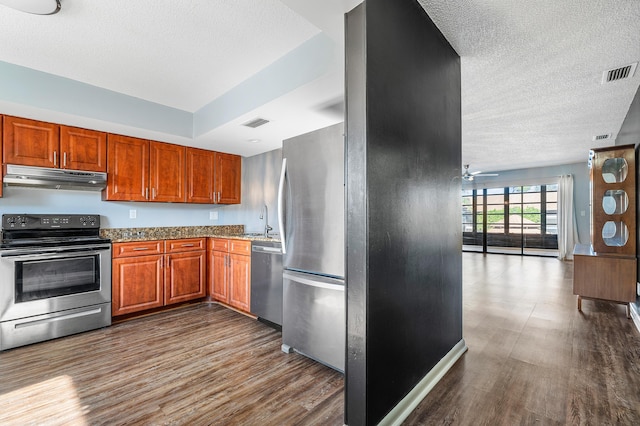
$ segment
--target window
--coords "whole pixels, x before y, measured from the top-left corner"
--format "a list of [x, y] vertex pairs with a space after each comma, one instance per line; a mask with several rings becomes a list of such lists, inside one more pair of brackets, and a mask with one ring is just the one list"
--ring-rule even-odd
[[463, 251], [479, 251], [491, 253], [509, 253], [557, 256], [557, 195], [558, 185], [546, 185], [515, 186], [468, 190], [462, 190], [462, 201]]

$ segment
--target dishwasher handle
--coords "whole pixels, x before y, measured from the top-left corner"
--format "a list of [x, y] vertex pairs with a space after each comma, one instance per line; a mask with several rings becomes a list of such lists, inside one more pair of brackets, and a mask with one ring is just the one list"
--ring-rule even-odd
[[274, 247], [260, 246], [253, 245], [252, 248], [252, 252], [264, 253], [282, 255], [282, 249], [278, 247]]

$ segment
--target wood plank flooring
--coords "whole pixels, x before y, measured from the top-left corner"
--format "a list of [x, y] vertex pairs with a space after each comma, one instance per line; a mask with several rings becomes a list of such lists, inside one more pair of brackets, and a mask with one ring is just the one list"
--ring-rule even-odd
[[407, 419], [405, 425], [527, 425], [534, 424], [557, 425], [606, 425], [611, 424], [640, 425], [640, 336], [632, 321], [626, 318], [625, 307], [621, 305], [584, 300], [582, 314], [576, 309], [576, 297], [572, 293], [573, 263], [547, 258], [490, 255], [463, 253], [464, 311], [464, 337], [469, 350]]
[[280, 333], [259, 322], [216, 304], [198, 304], [118, 324], [111, 327], [0, 353], [0, 425], [152, 425], [169, 424], [192, 425], [343, 424], [343, 375], [298, 354], [284, 354], [280, 349]]
[[[285, 354], [280, 351], [280, 334], [269, 327], [219, 305], [199, 304], [118, 324], [111, 327], [0, 353], [0, 425], [122, 425], [126, 424], [217, 425], [341, 425], [343, 421], [343, 377], [339, 373], [297, 354]], [[584, 300], [582, 313], [578, 312], [572, 290], [572, 265], [555, 259], [464, 253], [463, 257], [464, 279], [464, 337], [470, 349], [403, 424], [407, 425], [629, 424], [640, 425], [640, 334], [626, 317], [624, 306]]]

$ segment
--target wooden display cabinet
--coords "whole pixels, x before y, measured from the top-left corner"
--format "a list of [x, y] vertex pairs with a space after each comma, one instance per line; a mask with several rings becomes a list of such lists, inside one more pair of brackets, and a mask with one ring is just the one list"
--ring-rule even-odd
[[636, 256], [636, 174], [635, 147], [630, 145], [591, 150], [590, 158], [591, 206], [591, 244], [595, 253], [613, 253], [623, 255]]
[[636, 170], [635, 147], [631, 145], [595, 149], [590, 152], [591, 222], [591, 245], [576, 245], [574, 252], [574, 269], [573, 292], [578, 298], [578, 309], [582, 310], [582, 298], [607, 300], [627, 305], [627, 314], [629, 318], [629, 303], [636, 300], [637, 265], [636, 252]]

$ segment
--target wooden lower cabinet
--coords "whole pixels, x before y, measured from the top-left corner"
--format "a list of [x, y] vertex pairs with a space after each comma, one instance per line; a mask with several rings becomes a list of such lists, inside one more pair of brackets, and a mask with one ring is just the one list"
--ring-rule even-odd
[[234, 254], [229, 254], [229, 304], [241, 310], [248, 312], [250, 311], [250, 282], [251, 260], [250, 256]]
[[149, 241], [113, 243], [112, 278], [112, 316], [124, 315], [205, 297], [206, 293], [206, 251], [205, 238], [159, 241]]
[[195, 252], [185, 252], [165, 255], [166, 263], [165, 272], [164, 304], [166, 305], [183, 302], [204, 297], [206, 296], [206, 255], [204, 250]]
[[212, 299], [246, 312], [250, 312], [251, 253], [251, 242], [244, 240], [210, 238], [208, 243], [209, 271], [209, 291]]
[[159, 307], [163, 306], [163, 255], [155, 255], [151, 256], [129, 257], [112, 259], [112, 315], [116, 316]]
[[225, 252], [211, 251], [209, 255], [209, 269], [210, 293], [213, 299], [227, 303], [229, 303], [229, 288], [227, 266], [228, 254]]

